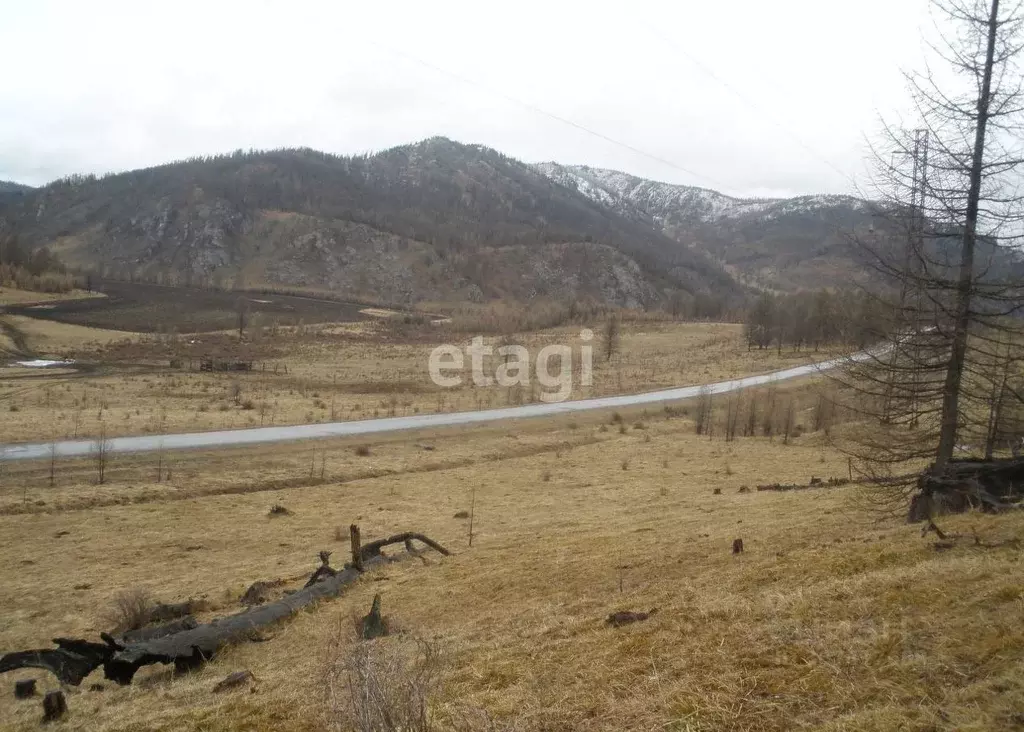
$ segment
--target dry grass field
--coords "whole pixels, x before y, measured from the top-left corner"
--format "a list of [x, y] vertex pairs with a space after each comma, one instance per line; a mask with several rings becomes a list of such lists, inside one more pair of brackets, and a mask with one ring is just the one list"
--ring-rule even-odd
[[[811, 431], [785, 445], [759, 437], [726, 441], [697, 437], [683, 412], [654, 410], [401, 435], [371, 442], [334, 441], [240, 451], [164, 455], [173, 476], [156, 483], [157, 456], [115, 457], [105, 486], [96, 486], [89, 464], [58, 464], [55, 487], [48, 486], [49, 464], [11, 464], [0, 481], [6, 514], [0, 517], [0, 650], [45, 646], [56, 635], [96, 637], [119, 591], [142, 587], [164, 602], [202, 596], [211, 603], [206, 618], [239, 610], [237, 599], [252, 581], [278, 579], [300, 587], [323, 548], [345, 557], [347, 525], [359, 523], [365, 540], [403, 530], [419, 530], [449, 546], [455, 556], [403, 563], [369, 574], [342, 597], [291, 618], [265, 634], [269, 640], [229, 648], [201, 671], [175, 678], [168, 667], [147, 667], [124, 689], [95, 676], [68, 692], [71, 713], [61, 728], [89, 730], [281, 730], [344, 729], [324, 690], [327, 670], [357, 647], [351, 616], [365, 614], [376, 592], [398, 636], [372, 642], [375, 653], [410, 653], [416, 638], [440, 652], [437, 682], [427, 691], [435, 729], [600, 730], [1003, 730], [1024, 725], [1024, 586], [1020, 572], [1021, 515], [966, 515], [942, 520], [943, 529], [963, 536], [943, 552], [913, 526], [866, 509], [855, 486], [757, 492], [757, 484], [846, 476], [846, 460]], [[35, 677], [48, 689], [56, 680], [42, 672], [23, 671], [0, 676], [0, 724], [7, 729], [37, 729], [40, 703], [14, 700], [10, 691], [16, 678]], [[252, 669], [256, 689], [212, 694], [215, 682], [239, 669]], [[602, 622], [612, 611], [659, 609], [649, 620], [615, 630]], [[474, 504], [472, 548], [466, 520], [453, 517]], [[273, 504], [287, 506], [290, 516], [268, 516]], [[744, 554], [730, 554], [734, 538], [744, 539]], [[480, 723], [485, 710], [495, 726]]]
[[[240, 344], [232, 333], [169, 337], [104, 331], [10, 315], [5, 321], [20, 329], [34, 353], [76, 358], [86, 369], [82, 374], [20, 374], [0, 368], [0, 442], [96, 437], [102, 429], [107, 436], [325, 422], [508, 406], [539, 401], [546, 389], [532, 373], [529, 387], [478, 387], [471, 382], [468, 357], [461, 387], [439, 388], [429, 378], [428, 361], [432, 349], [443, 342], [466, 346], [470, 337], [427, 324], [401, 330], [385, 319], [364, 323], [274, 329]], [[609, 360], [601, 352], [601, 334], [593, 337], [593, 385], [573, 388], [571, 399], [697, 384], [775, 370], [827, 357], [827, 352], [748, 351], [739, 325], [721, 324], [628, 321], [622, 326], [621, 347]], [[560, 327], [518, 334], [511, 339], [527, 347], [533, 358], [545, 345], [562, 344], [572, 347], [578, 385], [581, 340], [579, 327]], [[210, 352], [254, 361], [253, 372], [199, 372], [198, 361]], [[494, 376], [499, 361], [495, 356], [484, 360], [484, 374]], [[486, 336], [485, 345], [496, 346], [500, 339]]]
[[[754, 437], [726, 441], [720, 424], [710, 437], [694, 435], [695, 403], [349, 440], [318, 441], [248, 449], [111, 456], [100, 485], [96, 459], [0, 463], [0, 652], [48, 646], [53, 636], [96, 637], [113, 626], [112, 610], [120, 592], [141, 590], [159, 601], [206, 600], [201, 620], [237, 612], [242, 592], [256, 580], [283, 580], [279, 593], [300, 587], [326, 548], [340, 565], [348, 549], [347, 526], [358, 523], [366, 540], [405, 530], [421, 531], [448, 546], [454, 556], [401, 563], [370, 573], [341, 597], [300, 613], [264, 633], [265, 641], [234, 646], [198, 672], [176, 677], [169, 667], [146, 666], [130, 687], [117, 687], [99, 672], [68, 692], [70, 715], [61, 728], [89, 730], [345, 730], [346, 692], [337, 668], [367, 648], [378, 663], [436, 651], [430, 683], [419, 684], [435, 730], [668, 730], [691, 731], [878, 730], [994, 730], [1024, 728], [1024, 590], [1019, 563], [1024, 515], [966, 515], [942, 520], [955, 545], [942, 550], [898, 517], [871, 510], [855, 485], [758, 492], [757, 485], [847, 476], [848, 462], [816, 428], [817, 385], [806, 381], [778, 390], [778, 419], [794, 402], [792, 439]], [[362, 323], [260, 329], [242, 344], [228, 332], [181, 336], [125, 334], [8, 315], [2, 319], [35, 354], [73, 357], [82, 370], [43, 373], [4, 369], [0, 381], [0, 441], [257, 426], [503, 406], [537, 400], [540, 393], [470, 386], [443, 391], [427, 379], [427, 355], [438, 342], [464, 343], [470, 336], [454, 327], [381, 318]], [[779, 369], [827, 354], [747, 352], [738, 325], [624, 322], [620, 350], [606, 361], [595, 339], [594, 386], [574, 391], [573, 398], [656, 389]], [[35, 677], [45, 690], [58, 684], [47, 672], [24, 670], [0, 676], [0, 728], [36, 729], [41, 715], [39, 702], [13, 699], [14, 680]], [[395, 635], [366, 645], [357, 642], [352, 619], [365, 613], [377, 592]], [[189, 372], [186, 361], [211, 354], [257, 361], [255, 373]], [[510, 337], [534, 352], [553, 342], [578, 346], [579, 327], [538, 329]], [[611, 611], [656, 609], [650, 619], [617, 629], [603, 623]], [[212, 693], [217, 680], [249, 668], [257, 681], [236, 691]], [[735, 538], [745, 541], [743, 554], [730, 553]], [[398, 688], [401, 672], [382, 679]]]
[[102, 293], [92, 292], [82, 289], [77, 289], [63, 293], [47, 293], [20, 289], [9, 287], [0, 287], [0, 307], [7, 305], [45, 304], [60, 301], [99, 297], [103, 297]]

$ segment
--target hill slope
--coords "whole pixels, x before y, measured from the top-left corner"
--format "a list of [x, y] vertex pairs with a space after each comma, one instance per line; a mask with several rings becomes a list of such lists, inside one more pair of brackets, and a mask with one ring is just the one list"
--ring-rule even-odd
[[624, 215], [648, 215], [666, 235], [695, 250], [708, 254], [742, 276], [758, 283], [784, 289], [848, 284], [850, 277], [863, 269], [849, 243], [850, 235], [864, 235], [878, 224], [867, 202], [848, 196], [828, 195], [806, 196], [787, 199], [737, 199], [706, 189], [658, 182], [611, 170], [543, 162], [535, 166], [542, 174]]
[[11, 181], [0, 180], [0, 205], [16, 200], [23, 196], [27, 195], [34, 190], [32, 187]]
[[369, 156], [339, 157], [305, 149], [249, 153], [190, 160], [101, 178], [75, 177], [51, 184], [5, 206], [21, 242], [32, 248], [48, 246], [68, 264], [97, 267], [109, 274], [190, 283], [286, 284], [330, 288], [340, 294], [406, 303], [422, 300], [480, 300], [495, 297], [593, 298], [620, 305], [643, 306], [661, 303], [678, 291], [737, 299], [742, 289], [718, 264], [670, 239], [640, 214], [623, 215], [551, 180], [532, 167], [485, 148], [434, 138]]

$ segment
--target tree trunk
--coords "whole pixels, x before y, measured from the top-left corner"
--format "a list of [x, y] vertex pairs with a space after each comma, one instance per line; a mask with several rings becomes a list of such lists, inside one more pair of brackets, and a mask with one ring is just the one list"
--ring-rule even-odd
[[992, 75], [997, 37], [999, 0], [992, 0], [989, 17], [985, 65], [983, 71], [982, 86], [978, 97], [974, 147], [972, 156], [959, 277], [954, 315], [953, 338], [943, 391], [940, 433], [934, 469], [937, 473], [942, 471], [952, 456], [956, 443], [959, 418], [959, 402], [964, 365], [967, 350], [973, 288], [973, 266], [986, 138], [986, 130], [989, 114]]

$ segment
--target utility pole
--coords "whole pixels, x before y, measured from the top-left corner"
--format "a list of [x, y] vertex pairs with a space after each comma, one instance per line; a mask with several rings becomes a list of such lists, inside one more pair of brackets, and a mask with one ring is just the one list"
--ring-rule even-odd
[[[890, 367], [883, 408], [883, 421], [890, 424], [901, 406], [906, 404], [910, 417], [909, 426], [916, 426], [919, 416], [917, 412], [916, 375], [913, 384], [900, 383], [897, 373], [908, 366], [898, 364], [904, 344], [909, 345], [910, 369], [913, 373], [920, 357], [919, 337], [924, 326], [922, 317], [923, 303], [921, 288], [924, 278], [924, 234], [926, 214], [929, 130], [921, 128], [913, 130], [913, 143], [910, 153], [911, 161], [910, 200], [898, 310], [899, 320], [891, 353]], [[906, 399], [901, 399], [899, 392], [905, 392]]]

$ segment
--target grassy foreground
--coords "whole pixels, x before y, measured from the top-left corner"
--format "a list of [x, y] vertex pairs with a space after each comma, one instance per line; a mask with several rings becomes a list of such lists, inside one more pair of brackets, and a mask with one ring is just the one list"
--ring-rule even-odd
[[[357, 521], [365, 539], [412, 528], [446, 543], [456, 556], [398, 565], [366, 577], [345, 596], [299, 615], [267, 633], [268, 641], [230, 648], [200, 672], [175, 679], [167, 668], [148, 667], [130, 688], [118, 688], [96, 675], [69, 693], [70, 716], [61, 728], [97, 730], [301, 730], [334, 728], [322, 681], [327, 667], [356, 644], [350, 616], [364, 614], [378, 591], [390, 620], [408, 637], [429, 639], [443, 654], [443, 671], [430, 702], [439, 730], [483, 708], [506, 730], [991, 730], [1020, 728], [1024, 721], [1024, 594], [1018, 538], [1024, 533], [1024, 515], [954, 517], [942, 521], [943, 529], [963, 535], [954, 548], [940, 551], [914, 527], [864, 510], [853, 487], [758, 493], [756, 484], [846, 475], [846, 461], [812, 432], [785, 446], [759, 437], [726, 442], [693, 436], [690, 420], [653, 413], [625, 415], [621, 424], [596, 413], [574, 422], [539, 422], [391, 438], [360, 456], [351, 442], [322, 443], [332, 467], [325, 480], [275, 490], [251, 471], [292, 477], [309, 471], [311, 446], [178, 456], [172, 484], [147, 484], [142, 464], [126, 464], [116, 483], [91, 489], [110, 498], [123, 489], [129, 504], [88, 503], [89, 479], [68, 465], [52, 490], [39, 483], [49, 466], [28, 466], [16, 475], [46, 504], [34, 512], [0, 516], [0, 651], [46, 645], [53, 635], [94, 635], [110, 626], [104, 618], [118, 590], [142, 586], [164, 601], [206, 596], [210, 617], [236, 611], [238, 597], [253, 580], [286, 579], [294, 589], [314, 567], [318, 550], [348, 551], [336, 530]], [[16, 678], [33, 677], [53, 688], [52, 676], [26, 671], [0, 677], [0, 724], [9, 729], [38, 729], [39, 702], [16, 702], [10, 691]], [[246, 667], [257, 676], [256, 689], [214, 694], [211, 687], [229, 673]], [[610, 611], [659, 608], [652, 619], [616, 630], [602, 624]], [[469, 508], [475, 492], [474, 545], [467, 547], [468, 525], [453, 514]], [[237, 484], [228, 492], [206, 493], [203, 486], [224, 483], [233, 467]], [[388, 473], [353, 480], [360, 461]], [[267, 509], [279, 502], [292, 514], [271, 519]], [[744, 538], [744, 554], [729, 553], [734, 538]], [[61, 504], [62, 491], [83, 499]]]

